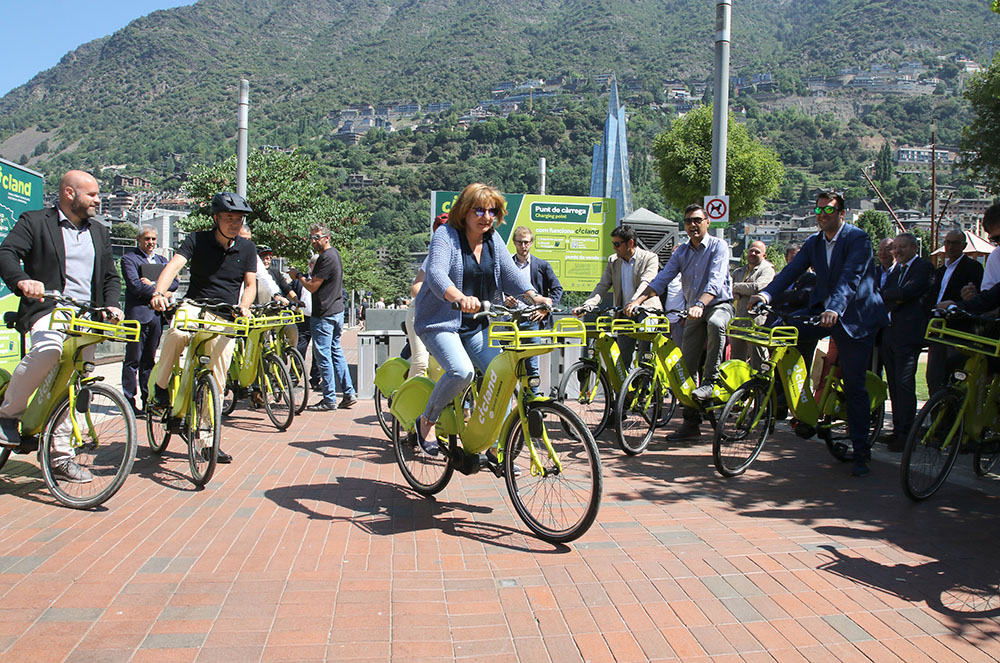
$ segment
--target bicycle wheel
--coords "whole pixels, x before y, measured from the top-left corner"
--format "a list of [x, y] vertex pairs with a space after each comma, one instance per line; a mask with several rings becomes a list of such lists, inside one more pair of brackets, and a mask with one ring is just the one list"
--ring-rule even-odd
[[614, 410], [617, 440], [621, 449], [628, 455], [636, 455], [644, 451], [651, 440], [660, 419], [660, 412], [663, 402], [662, 390], [655, 380], [653, 371], [645, 366], [632, 370], [626, 379], [618, 396]]
[[433, 495], [443, 490], [450, 480], [454, 470], [446, 455], [442, 453], [434, 457], [428, 455], [421, 450], [416, 440], [416, 436], [402, 429], [398, 420], [392, 419], [391, 437], [398, 465], [407, 483], [417, 492], [425, 496]]
[[146, 416], [146, 428], [148, 445], [152, 453], [156, 455], [161, 455], [166, 449], [171, 436], [167, 426], [167, 420], [170, 415], [170, 408], [162, 409], [156, 409], [147, 405]]
[[677, 400], [670, 387], [664, 386], [662, 389], [663, 395], [659, 421], [658, 422], [658, 428], [667, 425], [671, 420], [677, 409]]
[[188, 433], [188, 454], [193, 483], [198, 486], [204, 486], [211, 478], [216, 467], [221, 436], [221, 399], [218, 386], [213, 376], [208, 372], [197, 378], [188, 411], [187, 421]]
[[942, 485], [955, 462], [963, 438], [964, 394], [954, 389], [944, 389], [935, 393], [920, 410], [908, 435], [901, 462], [901, 478], [904, 491], [911, 500], [918, 501], [928, 498]]
[[228, 416], [235, 410], [238, 399], [235, 387], [228, 380], [222, 395], [221, 414], [224, 416]]
[[[516, 423], [511, 428], [504, 445], [504, 475], [511, 501], [518, 515], [533, 533], [543, 540], [555, 543], [572, 541], [584, 534], [594, 522], [600, 506], [603, 483], [601, 463], [596, 443], [589, 430], [579, 417], [564, 404], [554, 401], [539, 401], [527, 405], [529, 439], [527, 444], [523, 438], [523, 426]], [[539, 464], [532, 463], [532, 448]]]
[[295, 404], [291, 389], [291, 380], [286, 367], [273, 353], [262, 356], [257, 381], [263, 401], [264, 408], [270, 420], [279, 431], [283, 431], [288, 428], [295, 414]]
[[744, 473], [760, 453], [772, 427], [774, 407], [772, 401], [768, 396], [767, 385], [759, 382], [751, 382], [738, 388], [730, 397], [723, 409], [718, 423], [715, 428], [713, 443], [713, 457], [716, 468], [720, 474], [726, 477], [733, 477]]
[[602, 433], [609, 419], [612, 403], [611, 389], [607, 377], [594, 363], [578, 361], [567, 370], [560, 381], [557, 399], [578, 415], [592, 433], [595, 438]]
[[[853, 444], [850, 437], [846, 419], [837, 419], [821, 425], [819, 429], [820, 436], [825, 442], [830, 453], [838, 460], [842, 462], [849, 462], [853, 460]], [[875, 443], [883, 426], [885, 411], [885, 403], [881, 402], [870, 413], [868, 440], [869, 449]]]
[[[68, 398], [61, 399], [48, 420], [40, 447], [40, 462], [43, 478], [55, 498], [64, 505], [80, 509], [90, 508], [103, 503], [120, 489], [132, 468], [137, 446], [135, 417], [130, 405], [119, 392], [104, 384], [91, 384], [80, 390], [76, 399], [74, 417], [81, 439], [79, 445], [75, 442]], [[74, 472], [75, 468], [61, 469], [67, 463], [75, 463], [83, 472]], [[87, 481], [80, 474], [89, 474], [91, 478]]]
[[[996, 438], [991, 438], [980, 442], [974, 453], [973, 460], [973, 466], [975, 473], [979, 476], [986, 476], [993, 470], [1000, 456], [1000, 439]], [[0, 462], [0, 467], [2, 467], [2, 462]]]
[[380, 390], [376, 387], [374, 391], [374, 406], [379, 425], [390, 440], [392, 440], [392, 429], [394, 418], [389, 409], [391, 405], [391, 399], [383, 397]]
[[306, 372], [304, 359], [297, 349], [289, 346], [284, 348], [283, 357], [290, 379], [290, 385], [295, 405], [295, 414], [301, 414], [307, 405], [310, 390], [308, 373]]

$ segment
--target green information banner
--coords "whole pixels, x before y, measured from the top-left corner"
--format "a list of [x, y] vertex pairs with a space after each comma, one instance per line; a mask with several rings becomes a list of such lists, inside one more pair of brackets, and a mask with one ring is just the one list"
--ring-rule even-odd
[[[532, 254], [549, 262], [566, 291], [590, 292], [601, 276], [612, 249], [610, 234], [617, 219], [614, 199], [567, 196], [553, 196], [522, 194], [504, 194], [507, 201], [507, 213], [504, 224], [498, 229], [512, 254], [516, 251], [512, 241], [513, 229], [522, 225], [531, 229], [534, 235]], [[432, 219], [442, 213], [448, 213], [459, 193], [434, 191], [431, 200]]]
[[[43, 175], [0, 158], [0, 242], [4, 239], [19, 217], [24, 211], [42, 209], [43, 205]], [[13, 371], [20, 358], [20, 338], [16, 331], [7, 329], [5, 325], [0, 324], [0, 367]], [[0, 314], [17, 309], [19, 298], [11, 293], [4, 283], [0, 280]]]

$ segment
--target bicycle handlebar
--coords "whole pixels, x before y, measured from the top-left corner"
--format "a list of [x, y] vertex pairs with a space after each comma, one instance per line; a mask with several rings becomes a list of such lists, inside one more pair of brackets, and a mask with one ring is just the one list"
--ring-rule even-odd
[[96, 306], [92, 301], [84, 301], [68, 297], [57, 291], [44, 291], [43, 298], [52, 300], [58, 304], [67, 304], [75, 307], [86, 313], [104, 315], [108, 310], [109, 306]]

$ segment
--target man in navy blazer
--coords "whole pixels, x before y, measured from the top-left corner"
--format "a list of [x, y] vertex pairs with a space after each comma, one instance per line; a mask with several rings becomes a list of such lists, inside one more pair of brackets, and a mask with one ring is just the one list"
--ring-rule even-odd
[[882, 438], [891, 451], [901, 452], [916, 414], [916, 386], [915, 379], [919, 354], [923, 345], [928, 316], [925, 300], [932, 281], [933, 267], [929, 261], [919, 257], [916, 237], [910, 233], [901, 233], [894, 238], [892, 246], [896, 267], [889, 275], [881, 292], [891, 322], [883, 332], [882, 354], [892, 405], [893, 432]]
[[820, 327], [800, 327], [800, 335], [815, 338], [830, 335], [837, 344], [842, 377], [844, 384], [848, 426], [852, 440], [854, 465], [851, 472], [855, 477], [869, 474], [870, 447], [868, 440], [870, 405], [865, 379], [876, 331], [888, 323], [884, 302], [878, 293], [871, 243], [866, 232], [845, 222], [844, 200], [838, 193], [828, 192], [818, 196], [816, 207], [817, 221], [820, 231], [806, 240], [798, 254], [761, 293], [751, 298], [751, 307], [757, 301], [770, 302], [775, 295], [786, 290], [810, 267], [817, 273], [816, 285], [810, 296], [808, 310], [821, 318]]
[[[155, 363], [155, 353], [161, 337], [163, 325], [163, 314], [153, 310], [149, 303], [155, 289], [156, 276], [148, 272], [143, 276], [143, 265], [165, 265], [168, 259], [155, 253], [158, 238], [157, 231], [153, 226], [145, 225], [140, 230], [136, 248], [125, 254], [120, 260], [121, 271], [125, 285], [125, 317], [140, 322], [141, 328], [139, 342], [127, 344], [122, 371], [122, 390], [137, 416], [142, 416], [146, 405], [149, 374]], [[140, 408], [135, 401], [137, 382], [137, 374], [142, 403]], [[179, 281], [175, 278], [170, 287], [170, 292], [178, 289]]]
[[[519, 269], [528, 271], [531, 284], [538, 294], [552, 299], [553, 306], [557, 306], [563, 294], [563, 288], [549, 262], [530, 254], [534, 238], [532, 230], [525, 226], [519, 226], [513, 231], [512, 238], [515, 248], [514, 263]], [[536, 312], [534, 321], [524, 328], [534, 329], [547, 328], [551, 325], [551, 319], [546, 312]], [[538, 376], [538, 356], [528, 358], [527, 370], [529, 376]], [[508, 305], [516, 303], [511, 301], [513, 297], [508, 297]]]

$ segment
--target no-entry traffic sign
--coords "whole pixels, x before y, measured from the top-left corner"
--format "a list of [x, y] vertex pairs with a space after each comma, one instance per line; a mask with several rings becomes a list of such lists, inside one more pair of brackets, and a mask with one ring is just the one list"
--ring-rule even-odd
[[710, 222], [710, 227], [727, 227], [729, 219], [729, 197], [725, 195], [717, 196], [705, 196], [703, 205]]

